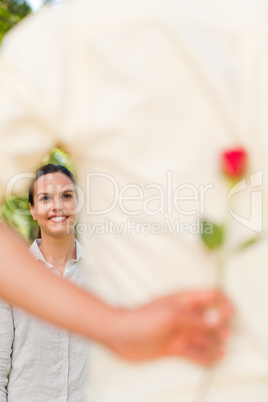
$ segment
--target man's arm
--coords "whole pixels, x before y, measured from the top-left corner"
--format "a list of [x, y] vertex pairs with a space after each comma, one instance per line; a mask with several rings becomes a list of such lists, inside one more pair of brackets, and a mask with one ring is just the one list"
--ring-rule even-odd
[[12, 349], [14, 338], [14, 333], [13, 318], [12, 309], [10, 305], [2, 300], [0, 300], [0, 402], [7, 402], [8, 398], [8, 392], [7, 388], [8, 386], [8, 380], [11, 367]]
[[[228, 326], [230, 314], [230, 306], [225, 298], [215, 291], [197, 291], [174, 295], [156, 300], [145, 306], [130, 311], [112, 308], [93, 295], [52, 274], [33, 258], [28, 251], [24, 242], [11, 230], [0, 223], [0, 239], [1, 251], [0, 274], [0, 296], [12, 303], [45, 320], [74, 332], [102, 343], [123, 357], [134, 360], [145, 360], [170, 355], [184, 356], [200, 364], [208, 364], [220, 357], [224, 338], [223, 334]], [[215, 323], [207, 322], [204, 318], [206, 309], [216, 305], [219, 312], [219, 318]]]

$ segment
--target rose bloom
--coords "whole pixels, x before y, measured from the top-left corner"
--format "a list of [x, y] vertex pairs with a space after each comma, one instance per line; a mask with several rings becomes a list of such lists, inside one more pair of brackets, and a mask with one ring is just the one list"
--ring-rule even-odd
[[227, 150], [221, 154], [221, 164], [222, 170], [226, 176], [232, 179], [238, 179], [245, 173], [247, 166], [248, 156], [246, 151], [242, 148], [235, 148], [233, 149]]

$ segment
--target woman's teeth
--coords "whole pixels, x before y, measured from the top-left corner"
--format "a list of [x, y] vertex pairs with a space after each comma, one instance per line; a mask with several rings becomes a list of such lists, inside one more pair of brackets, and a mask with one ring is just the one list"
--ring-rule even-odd
[[51, 220], [55, 222], [61, 222], [67, 219], [67, 217], [65, 216], [57, 216], [49, 218]]

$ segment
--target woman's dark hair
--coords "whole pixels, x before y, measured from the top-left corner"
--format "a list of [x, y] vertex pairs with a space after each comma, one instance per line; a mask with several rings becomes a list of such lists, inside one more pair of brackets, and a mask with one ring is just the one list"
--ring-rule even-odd
[[41, 167], [36, 171], [34, 180], [32, 182], [29, 189], [29, 195], [28, 197], [30, 205], [33, 206], [34, 204], [34, 185], [36, 181], [37, 180], [42, 176], [48, 174], [55, 173], [59, 172], [62, 173], [71, 179], [71, 180], [75, 185], [75, 180], [73, 174], [65, 167], [61, 165], [49, 164], [46, 165]]

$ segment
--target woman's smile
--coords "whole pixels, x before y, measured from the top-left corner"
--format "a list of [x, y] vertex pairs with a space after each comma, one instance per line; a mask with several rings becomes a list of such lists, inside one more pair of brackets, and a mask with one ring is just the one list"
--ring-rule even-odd
[[48, 216], [48, 220], [53, 221], [51, 222], [58, 224], [56, 223], [61, 223], [66, 222], [69, 217], [70, 216], [62, 215], [53, 215], [49, 217]]

